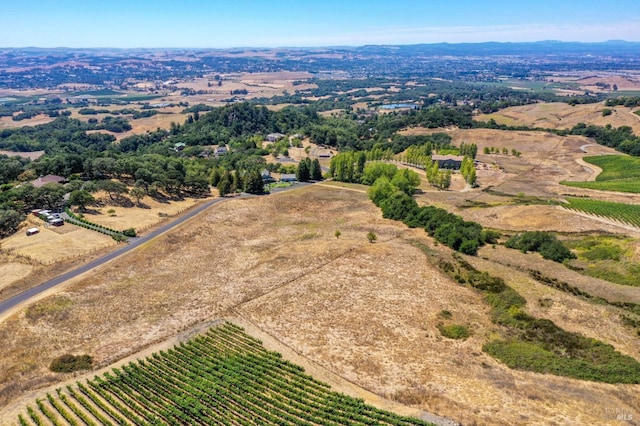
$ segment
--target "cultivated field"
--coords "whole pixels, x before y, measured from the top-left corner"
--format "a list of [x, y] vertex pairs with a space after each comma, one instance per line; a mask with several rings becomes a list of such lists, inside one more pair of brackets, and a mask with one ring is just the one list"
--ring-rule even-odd
[[294, 423], [307, 424], [393, 425], [398, 426], [431, 425], [416, 418], [404, 418], [389, 412], [378, 410], [348, 396], [331, 391], [327, 385], [312, 378], [295, 365], [284, 362], [277, 353], [266, 351], [259, 341], [245, 334], [241, 328], [227, 322], [218, 325], [207, 332], [165, 352], [156, 353], [140, 362], [129, 364], [86, 382], [67, 387], [65, 391], [57, 390], [55, 396], [48, 392], [46, 401], [36, 400], [35, 409], [31, 406], [18, 417], [21, 424], [41, 423], [47, 419], [56, 425], [63, 418], [70, 422], [89, 422], [97, 420], [103, 424], [115, 420], [121, 424], [131, 421], [136, 424], [147, 422], [177, 424], [203, 423], [282, 424]]
[[[47, 367], [52, 358], [68, 352], [92, 354], [100, 367], [192, 327], [222, 317], [235, 317], [251, 324], [295, 352], [366, 389], [410, 405], [467, 423], [498, 424], [616, 424], [609, 411], [613, 407], [637, 412], [639, 385], [609, 385], [510, 370], [481, 351], [495, 329], [481, 295], [443, 275], [413, 242], [420, 241], [446, 259], [448, 249], [434, 245], [422, 230], [409, 230], [402, 224], [382, 219], [379, 211], [361, 192], [323, 186], [312, 186], [268, 197], [230, 200], [213, 208], [184, 225], [83, 278], [64, 285], [59, 292], [13, 315], [0, 325], [0, 363], [4, 366], [0, 374], [0, 416], [21, 405], [13, 399], [42, 385], [55, 385], [72, 376], [49, 373]], [[469, 259], [480, 267], [507, 278], [507, 282], [528, 299], [527, 310], [571, 330], [613, 344], [619, 351], [640, 359], [640, 348], [630, 329], [624, 327], [612, 307], [585, 302], [535, 282], [525, 274], [483, 258]], [[447, 309], [457, 323], [467, 325], [473, 334], [465, 341], [447, 339], [438, 332], [439, 313]], [[540, 297], [554, 300], [550, 309], [538, 305]], [[373, 245], [365, 237], [370, 230], [379, 236]]]
[[[537, 103], [529, 105], [510, 107], [495, 113], [478, 115], [476, 119], [480, 121], [486, 121], [493, 119], [499, 124], [514, 126], [520, 126], [539, 127], [553, 129], [568, 129], [579, 123], [586, 123], [601, 126], [609, 124], [614, 127], [631, 126], [636, 134], [640, 133], [640, 117], [633, 112], [639, 109], [620, 106], [612, 107], [605, 107], [603, 103], [579, 105], [572, 106], [565, 103]], [[605, 109], [610, 109], [612, 114], [604, 117], [601, 112]]]

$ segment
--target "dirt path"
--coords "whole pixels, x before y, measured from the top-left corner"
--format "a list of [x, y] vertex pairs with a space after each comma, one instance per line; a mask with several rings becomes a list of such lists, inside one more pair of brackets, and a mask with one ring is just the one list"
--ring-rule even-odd
[[575, 161], [586, 169], [591, 171], [591, 173], [586, 180], [587, 181], [595, 181], [597, 177], [597, 176], [601, 174], [603, 170], [597, 166], [594, 165], [586, 162], [581, 158], [579, 158], [575, 160]]

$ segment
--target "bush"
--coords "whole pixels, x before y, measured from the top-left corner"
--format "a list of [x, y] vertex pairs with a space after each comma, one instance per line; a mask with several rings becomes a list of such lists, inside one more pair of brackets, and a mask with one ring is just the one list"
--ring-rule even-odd
[[137, 236], [136, 232], [134, 228], [128, 228], [121, 233], [127, 237], [135, 237]]
[[453, 339], [460, 339], [465, 340], [470, 336], [470, 332], [466, 326], [454, 324], [449, 325], [438, 325], [438, 328], [441, 334], [445, 337]]
[[515, 248], [525, 253], [529, 251], [539, 252], [544, 258], [561, 263], [565, 260], [577, 257], [558, 240], [555, 235], [547, 232], [537, 231], [531, 231], [515, 235], [506, 242], [505, 246], [509, 248]]
[[88, 370], [92, 369], [92, 363], [93, 361], [91, 356], [85, 354], [83, 355], [77, 355], [65, 354], [53, 360], [49, 367], [51, 371], [58, 372], [62, 372], [66, 373], [71, 372], [82, 370]]

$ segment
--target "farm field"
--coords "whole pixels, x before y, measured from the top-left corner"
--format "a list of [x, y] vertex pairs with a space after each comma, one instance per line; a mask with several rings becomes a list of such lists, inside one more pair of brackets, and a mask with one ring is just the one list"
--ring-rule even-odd
[[[634, 114], [635, 108], [619, 106], [613, 107], [605, 107], [603, 103], [579, 105], [572, 106], [565, 103], [540, 103], [506, 108], [495, 113], [478, 115], [474, 118], [479, 121], [488, 121], [493, 118], [497, 123], [512, 126], [524, 126], [554, 129], [569, 129], [579, 123], [586, 123], [601, 126], [610, 125], [614, 127], [628, 126], [632, 128], [636, 134], [640, 134], [640, 117]], [[612, 114], [603, 117], [602, 112], [606, 108], [612, 110]]]
[[289, 423], [306, 424], [365, 425], [374, 423], [382, 425], [426, 425], [431, 424], [415, 418], [403, 417], [365, 405], [363, 401], [332, 391], [329, 386], [305, 374], [303, 369], [282, 359], [279, 353], [266, 351], [259, 341], [244, 334], [242, 329], [226, 322], [187, 342], [111, 371], [86, 382], [78, 382], [54, 395], [47, 394], [47, 401], [38, 400], [17, 418], [21, 424], [55, 424], [62, 420], [107, 424], [112, 422], [127, 423], [160, 422], [164, 424], [210, 423], [275, 424]]
[[[423, 230], [412, 230], [398, 223], [383, 219], [364, 193], [333, 187], [313, 185], [273, 196], [232, 200], [216, 206], [198, 218], [86, 277], [65, 285], [57, 295], [46, 298], [0, 324], [0, 337], [9, 344], [0, 347], [0, 402], [10, 410], [21, 404], [34, 402], [15, 399], [46, 384], [56, 387], [74, 377], [46, 371], [52, 359], [65, 353], [90, 353], [100, 368], [195, 325], [229, 315], [251, 323], [295, 353], [352, 382], [389, 399], [467, 423], [513, 424], [518, 423], [613, 424], [605, 415], [603, 401], [630, 409], [637, 405], [637, 385], [608, 385], [511, 370], [482, 352], [482, 346], [494, 327], [481, 295], [443, 275], [414, 244], [418, 241], [445, 256], [445, 247], [433, 245]], [[507, 276], [509, 283], [528, 299], [527, 308], [567, 329], [611, 344], [624, 354], [640, 358], [636, 341], [612, 307], [587, 303], [555, 290], [489, 260], [471, 259]], [[464, 342], [445, 338], [438, 332], [439, 312], [447, 309], [456, 323], [466, 324], [472, 335]], [[553, 309], [538, 307], [540, 297], [553, 299]], [[366, 233], [374, 229], [378, 242], [368, 243]]]
[[584, 182], [576, 181], [565, 181], [561, 183], [568, 186], [609, 191], [640, 193], [640, 159], [636, 157], [617, 155], [606, 155], [602, 156], [592, 156], [584, 157], [583, 161], [598, 167], [603, 171], [595, 178], [595, 181]]
[[569, 209], [579, 211], [598, 216], [609, 218], [613, 220], [640, 228], [640, 205], [607, 202], [583, 198], [567, 198], [568, 205], [564, 206]]
[[109, 236], [102, 234], [68, 223], [61, 227], [45, 226], [43, 221], [39, 226], [40, 233], [28, 237], [24, 232], [19, 232], [1, 241], [3, 249], [13, 254], [25, 257], [38, 263], [46, 265], [81, 256], [106, 247], [114, 246], [116, 242]]

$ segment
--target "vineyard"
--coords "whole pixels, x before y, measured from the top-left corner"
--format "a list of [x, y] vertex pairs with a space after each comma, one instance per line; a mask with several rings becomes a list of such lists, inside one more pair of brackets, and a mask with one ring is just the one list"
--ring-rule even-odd
[[593, 164], [604, 170], [597, 176], [595, 181], [587, 181], [583, 182], [577, 181], [568, 181], [560, 182], [564, 185], [583, 188], [612, 191], [636, 193], [640, 192], [640, 158], [627, 156], [615, 155], [605, 155], [601, 156], [584, 157], [583, 160], [588, 163]]
[[594, 200], [586, 198], [567, 198], [568, 205], [564, 205], [565, 208], [603, 217], [640, 228], [640, 205], [635, 205]]
[[425, 425], [431, 424], [417, 419], [404, 417], [369, 406], [362, 401], [330, 390], [329, 386], [305, 374], [302, 368], [283, 360], [278, 353], [267, 351], [260, 342], [245, 334], [241, 328], [230, 323], [225, 323], [188, 342], [154, 354], [146, 359], [134, 362], [93, 379], [57, 390], [55, 395], [47, 394], [46, 399], [39, 399], [17, 418], [18, 425], [183, 425], [187, 424], [252, 425], [274, 424], [281, 425]]

